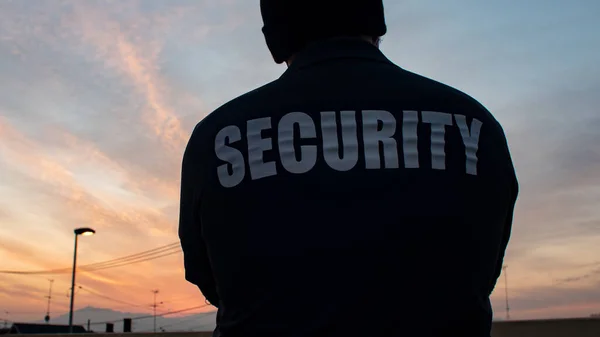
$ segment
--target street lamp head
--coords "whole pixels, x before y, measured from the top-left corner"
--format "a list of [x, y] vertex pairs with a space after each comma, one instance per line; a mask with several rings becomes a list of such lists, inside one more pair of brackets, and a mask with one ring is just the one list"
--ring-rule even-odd
[[84, 227], [86, 228], [78, 228], [74, 230], [75, 235], [89, 236], [95, 234], [95, 230], [90, 228]]

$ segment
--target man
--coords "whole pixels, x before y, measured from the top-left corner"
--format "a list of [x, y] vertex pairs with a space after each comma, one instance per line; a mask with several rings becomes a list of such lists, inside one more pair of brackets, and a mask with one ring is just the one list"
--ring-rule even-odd
[[475, 100], [457, 90], [406, 71], [393, 64], [377, 49], [378, 41], [386, 32], [382, 1], [312, 0], [261, 0], [265, 39], [275, 61], [289, 66], [281, 78], [222, 106], [197, 124], [183, 157], [180, 236], [185, 258], [186, 279], [198, 286], [209, 302], [218, 308], [216, 334], [224, 337], [277, 336], [490, 336], [492, 314], [489, 297], [499, 276], [509, 236], [518, 187], [503, 129], [488, 111]]

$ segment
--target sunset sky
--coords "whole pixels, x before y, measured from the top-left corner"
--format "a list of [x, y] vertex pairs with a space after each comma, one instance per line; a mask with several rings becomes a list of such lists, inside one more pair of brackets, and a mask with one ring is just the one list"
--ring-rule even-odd
[[[79, 263], [83, 265], [117, 258], [177, 242], [177, 227], [180, 160], [193, 125], [224, 102], [278, 77], [286, 68], [273, 62], [262, 38], [259, 0], [0, 0], [0, 270], [41, 270], [71, 267], [74, 227], [89, 226], [98, 230], [96, 236], [80, 238]], [[485, 105], [500, 120], [507, 134], [521, 186], [512, 238], [507, 255], [511, 315], [514, 319], [584, 316], [600, 312], [600, 120], [600, 101], [600, 2], [595, 0], [453, 1], [387, 0], [388, 33], [381, 46], [385, 54], [402, 67], [464, 90]], [[76, 308], [92, 306], [149, 313], [153, 289], [158, 289], [163, 312], [204, 304], [198, 289], [184, 282], [181, 253], [125, 267], [78, 273], [78, 284], [90, 291], [78, 290]], [[52, 316], [68, 311], [69, 272], [52, 275], [0, 275], [0, 318], [23, 321], [43, 319], [50, 277], [54, 279]], [[500, 278], [493, 300], [497, 318], [504, 317], [504, 278]]]

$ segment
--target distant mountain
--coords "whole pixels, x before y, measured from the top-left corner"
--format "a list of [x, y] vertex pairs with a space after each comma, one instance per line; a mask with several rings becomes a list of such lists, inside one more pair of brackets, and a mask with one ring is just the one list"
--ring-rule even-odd
[[[92, 331], [99, 332], [104, 332], [106, 328], [105, 322], [114, 322], [114, 332], [123, 332], [123, 318], [132, 318], [132, 332], [152, 332], [154, 328], [154, 321], [152, 315], [147, 313], [141, 313], [121, 312], [109, 309], [89, 307], [74, 311], [74, 323], [78, 325], [82, 325], [87, 328], [87, 321], [90, 320], [90, 327]], [[167, 315], [163, 317], [157, 314], [156, 323], [157, 331], [212, 331], [215, 326], [215, 318], [216, 312], [211, 312], [207, 313], [195, 314], [183, 316]], [[60, 316], [51, 318], [50, 324], [68, 324], [68, 313]], [[42, 320], [36, 323], [43, 323]]]

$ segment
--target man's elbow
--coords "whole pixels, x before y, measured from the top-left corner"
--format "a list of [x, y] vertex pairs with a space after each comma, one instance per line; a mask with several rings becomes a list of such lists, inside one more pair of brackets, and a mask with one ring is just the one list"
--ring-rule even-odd
[[218, 307], [219, 297], [213, 280], [204, 278], [198, 271], [187, 269], [186, 267], [185, 272], [185, 279], [192, 284], [198, 287], [200, 291], [211, 305]]

